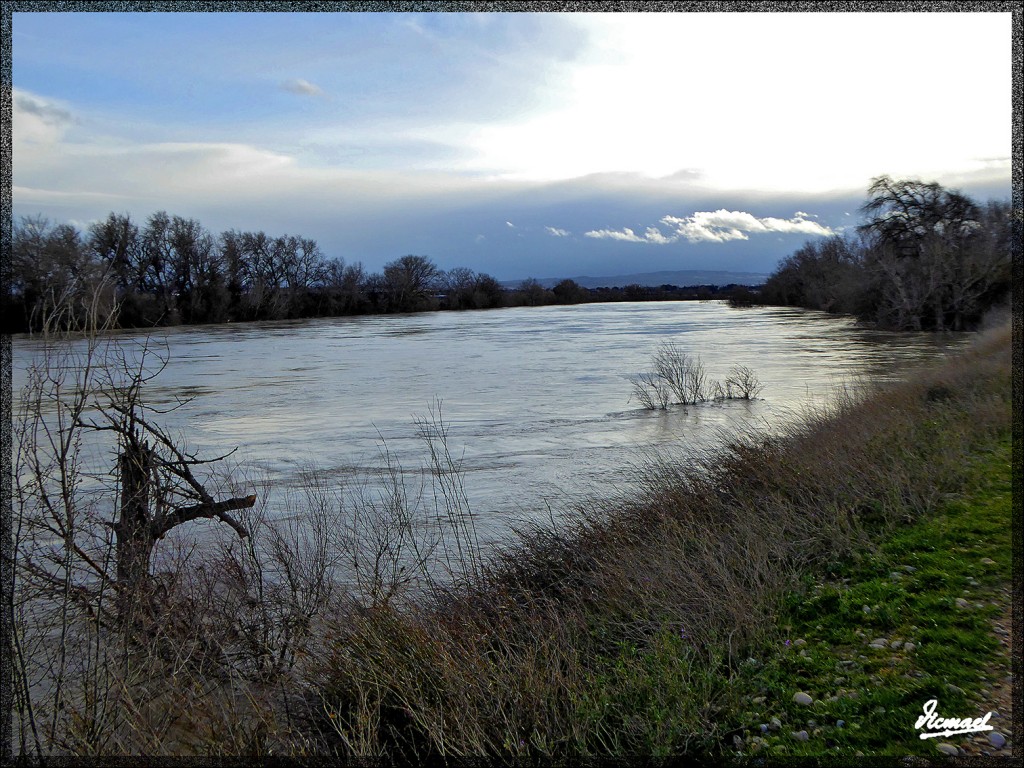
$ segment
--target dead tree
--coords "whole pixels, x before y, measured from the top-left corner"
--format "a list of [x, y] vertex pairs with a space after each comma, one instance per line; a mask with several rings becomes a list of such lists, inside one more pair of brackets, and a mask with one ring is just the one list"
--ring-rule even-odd
[[[218, 519], [232, 527], [241, 538], [247, 535], [245, 528], [227, 513], [251, 507], [256, 503], [256, 495], [216, 501], [193, 474], [189, 466], [207, 462], [184, 455], [155, 428], [150, 426], [149, 430], [174, 457], [170, 459], [163, 458], [137, 429], [123, 435], [122, 451], [118, 457], [118, 471], [121, 489], [118, 520], [112, 525], [116, 536], [116, 578], [119, 585], [130, 588], [143, 583], [149, 575], [151, 557], [158, 541], [177, 526], [201, 518]], [[180, 499], [196, 498], [199, 503], [181, 505]], [[179, 497], [178, 505], [174, 505], [174, 497]]]
[[117, 518], [111, 525], [115, 535], [116, 588], [123, 599], [138, 594], [149, 582], [152, 556], [158, 542], [172, 530], [180, 525], [199, 519], [216, 519], [228, 525], [242, 538], [249, 535], [244, 526], [228, 513], [253, 507], [258, 497], [252, 495], [217, 500], [194, 474], [192, 467], [216, 462], [226, 458], [202, 459], [186, 453], [159, 427], [143, 417], [133, 391], [124, 399], [113, 399], [105, 412], [106, 424], [92, 422], [82, 426], [97, 430], [110, 430], [117, 433], [120, 451], [117, 464], [120, 493]]
[[[72, 590], [77, 603], [90, 612], [99, 611], [100, 593], [109, 586], [117, 596], [115, 617], [148, 606], [160, 614], [159, 606], [143, 596], [152, 594], [151, 562], [158, 542], [178, 526], [200, 519], [218, 520], [231, 527], [240, 538], [249, 535], [245, 527], [229, 513], [255, 506], [256, 495], [218, 499], [207, 487], [196, 467], [215, 464], [229, 455], [203, 459], [189, 452], [150, 417], [162, 413], [146, 405], [142, 393], [145, 384], [158, 376], [167, 362], [163, 358], [153, 371], [147, 370], [153, 355], [146, 340], [139, 359], [132, 364], [123, 350], [115, 347], [102, 354], [94, 346], [81, 358], [59, 359], [35, 386], [38, 402], [50, 398], [49, 391], [74, 391], [69, 403], [58, 400], [57, 416], [45, 416], [41, 405], [35, 404], [25, 436], [42, 433], [50, 437], [46, 445], [26, 444], [23, 456], [34, 480], [22, 491], [33, 498], [24, 512], [39, 529], [61, 538], [66, 556], [84, 570], [80, 575], [59, 575], [46, 562], [57, 563], [52, 557], [25, 556], [22, 567], [53, 590]], [[75, 488], [82, 473], [75, 459], [83, 432], [113, 433], [118, 458], [111, 478], [117, 490], [104, 514], [82, 518]], [[91, 525], [109, 528], [115, 536], [109, 551], [89, 531]], [[92, 371], [76, 380], [73, 387], [65, 379], [68, 370]], [[57, 477], [60, 481], [57, 494], [49, 490]], [[58, 424], [47, 424], [56, 417]]]

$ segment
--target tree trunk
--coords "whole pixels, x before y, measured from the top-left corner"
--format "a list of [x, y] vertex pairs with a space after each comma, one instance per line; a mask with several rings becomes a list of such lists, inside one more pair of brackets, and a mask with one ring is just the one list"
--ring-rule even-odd
[[151, 448], [143, 442], [133, 439], [119, 457], [121, 489], [120, 517], [114, 527], [116, 538], [116, 565], [117, 581], [129, 591], [143, 583], [149, 575], [150, 556], [155, 543], [151, 529], [150, 507], [155, 475], [155, 456]]

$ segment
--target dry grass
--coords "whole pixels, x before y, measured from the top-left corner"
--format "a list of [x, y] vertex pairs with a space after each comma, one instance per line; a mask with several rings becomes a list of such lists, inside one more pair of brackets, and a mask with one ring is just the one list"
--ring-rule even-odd
[[[410, 539], [417, 523], [397, 482], [387, 504], [361, 507], [360, 530], [335, 540], [329, 525], [300, 547], [295, 533], [266, 530], [264, 550], [222, 552], [200, 572], [191, 561], [168, 587], [179, 622], [161, 624], [162, 641], [89, 655], [94, 665], [81, 674], [101, 696], [76, 691], [54, 751], [75, 754], [335, 755], [416, 759], [441, 756], [550, 757], [708, 752], [724, 738], [715, 715], [734, 671], [773, 619], [779, 597], [799, 574], [841, 553], [867, 546], [888, 528], [927, 511], [960, 486], [964, 457], [1010, 425], [1010, 329], [989, 330], [972, 349], [932, 370], [909, 372], [906, 382], [868, 393], [839, 397], [830, 408], [810, 413], [786, 435], [771, 437], [753, 432], [686, 465], [654, 461], [638, 471], [640, 492], [576, 506], [555, 527], [532, 526], [486, 561], [481, 559], [454, 463], [436, 429], [430, 456], [438, 480], [432, 513], [449, 521], [445, 547]], [[371, 577], [353, 592], [333, 591], [321, 580], [342, 549], [362, 536], [380, 556]], [[397, 575], [392, 544], [419, 567], [444, 563], [444, 577]], [[338, 510], [314, 494], [322, 523]], [[370, 516], [388, 513], [380, 526], [370, 526]]]

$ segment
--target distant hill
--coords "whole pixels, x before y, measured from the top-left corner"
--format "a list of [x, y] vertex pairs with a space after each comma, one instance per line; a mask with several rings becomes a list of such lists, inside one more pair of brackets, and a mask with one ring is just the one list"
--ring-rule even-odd
[[[570, 278], [584, 288], [613, 287], [622, 287], [633, 284], [644, 286], [659, 286], [667, 284], [683, 287], [701, 285], [725, 285], [732, 284], [753, 286], [762, 284], [767, 280], [768, 274], [722, 271], [678, 270], [601, 277], [577, 276]], [[538, 278], [538, 282], [546, 288], [551, 288], [565, 278]], [[504, 287], [517, 288], [523, 280], [501, 281]]]

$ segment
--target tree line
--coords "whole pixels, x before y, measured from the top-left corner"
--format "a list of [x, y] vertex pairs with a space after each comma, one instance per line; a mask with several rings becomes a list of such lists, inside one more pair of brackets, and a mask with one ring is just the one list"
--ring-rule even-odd
[[55, 307], [77, 306], [84, 314], [91, 303], [98, 303], [101, 314], [116, 312], [120, 327], [135, 327], [411, 311], [438, 308], [481, 308], [498, 305], [503, 290], [494, 278], [465, 269], [441, 270], [425, 256], [404, 256], [385, 265], [381, 273], [370, 273], [358, 262], [349, 264], [342, 258], [328, 258], [313, 239], [292, 235], [271, 236], [266, 233], [229, 230], [215, 236], [198, 221], [158, 211], [140, 226], [127, 214], [112, 213], [83, 232], [70, 224], [53, 224], [41, 217], [21, 217], [12, 228], [11, 278], [5, 324], [9, 330], [34, 330]]
[[976, 326], [987, 310], [1010, 299], [1013, 232], [1019, 221], [1008, 201], [991, 200], [981, 205], [960, 192], [916, 180], [897, 180], [883, 176], [873, 179], [860, 212], [867, 218], [855, 231], [807, 243], [783, 261], [758, 292], [761, 303], [797, 306], [856, 316], [884, 328], [898, 330], [965, 330]]
[[295, 235], [270, 236], [264, 232], [229, 230], [215, 236], [198, 221], [158, 211], [138, 225], [128, 214], [112, 213], [83, 231], [70, 224], [55, 224], [39, 216], [21, 218], [13, 224], [11, 271], [3, 322], [5, 333], [37, 330], [58, 309], [82, 316], [65, 318], [72, 326], [93, 312], [121, 328], [441, 310], [462, 310], [606, 301], [703, 299], [721, 297], [718, 286], [682, 288], [672, 285], [588, 289], [567, 278], [549, 289], [531, 277], [508, 291], [494, 277], [462, 267], [444, 271], [426, 256], [406, 255], [385, 264], [381, 272], [368, 272], [360, 262], [348, 263], [341, 257], [327, 258], [315, 240]]

